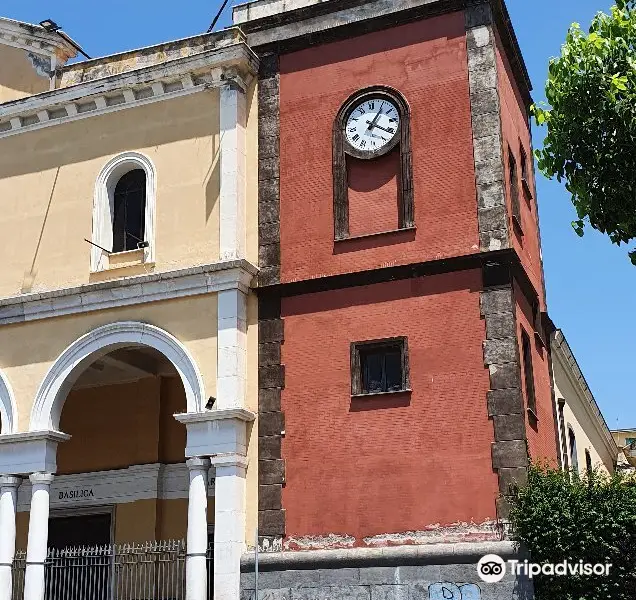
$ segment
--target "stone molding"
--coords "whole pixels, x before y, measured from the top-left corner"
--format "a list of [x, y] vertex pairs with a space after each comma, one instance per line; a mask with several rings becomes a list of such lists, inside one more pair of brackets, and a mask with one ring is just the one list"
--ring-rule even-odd
[[0, 43], [24, 50], [29, 53], [54, 59], [59, 65], [76, 56], [77, 50], [60, 36], [46, 31], [40, 26], [0, 17]]
[[[189, 481], [188, 468], [185, 463], [175, 464], [156, 464], [135, 465], [122, 469], [65, 475], [56, 475], [51, 485], [50, 500], [52, 509], [86, 507], [127, 503], [145, 499], [188, 499]], [[31, 486], [28, 479], [19, 486], [17, 508], [19, 512], [28, 512], [31, 499]], [[209, 479], [210, 483], [208, 491], [210, 497], [214, 497], [214, 472]]]
[[0, 326], [10, 324], [131, 305], [217, 292], [232, 289], [238, 289], [247, 293], [258, 269], [245, 259], [238, 259], [213, 263], [185, 269], [129, 277], [74, 287], [29, 294], [0, 299]]
[[47, 430], [26, 432], [0, 435], [0, 473], [10, 475], [19, 475], [40, 472], [54, 473], [57, 469], [56, 462], [56, 453], [58, 443], [66, 441], [72, 436], [59, 431], [49, 429]]
[[[340, 568], [357, 566], [362, 567], [397, 565], [406, 562], [410, 564], [434, 564], [440, 561], [447, 563], [469, 563], [476, 562], [485, 554], [497, 554], [503, 558], [518, 557], [523, 552], [516, 542], [508, 541], [499, 541], [497, 542], [470, 542], [460, 543], [393, 546], [378, 548], [355, 548], [332, 550], [291, 551], [259, 553], [259, 567], [266, 571], [281, 569], [303, 569], [327, 567], [336, 565]], [[244, 553], [241, 559], [241, 572], [253, 571], [255, 559], [253, 551]]]
[[163, 100], [179, 97], [227, 85], [228, 81], [235, 82], [239, 79], [245, 87], [258, 68], [258, 59], [244, 42], [151, 66], [78, 84], [6, 103], [0, 105], [0, 138], [21, 133]]
[[[254, 420], [257, 416], [246, 408], [216, 409], [194, 412], [175, 414], [174, 418], [180, 422], [186, 424], [187, 429], [186, 458], [204, 456], [213, 458], [213, 464], [223, 465], [223, 457], [235, 462], [247, 454], [247, 431], [246, 423]], [[219, 461], [215, 462], [214, 456], [218, 456]]]

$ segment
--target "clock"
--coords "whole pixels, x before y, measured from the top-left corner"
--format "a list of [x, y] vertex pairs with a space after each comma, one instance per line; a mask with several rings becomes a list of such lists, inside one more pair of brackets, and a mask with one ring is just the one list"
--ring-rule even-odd
[[348, 108], [343, 121], [344, 129], [344, 137], [347, 153], [360, 158], [373, 158], [388, 153], [398, 142], [400, 138], [400, 113], [394, 101], [386, 95], [377, 93], [354, 100]]

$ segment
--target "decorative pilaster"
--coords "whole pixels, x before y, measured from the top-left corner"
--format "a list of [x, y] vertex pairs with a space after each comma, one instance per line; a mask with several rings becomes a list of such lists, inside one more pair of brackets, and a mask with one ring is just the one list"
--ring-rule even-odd
[[230, 454], [210, 457], [216, 470], [215, 481], [215, 520], [214, 543], [214, 600], [240, 600], [240, 558], [245, 549], [246, 485], [246, 475], [247, 459], [243, 456]]
[[218, 292], [218, 329], [217, 342], [218, 346], [217, 361], [217, 395], [216, 408], [220, 410], [234, 408], [245, 408], [245, 402], [247, 371], [247, 295], [238, 289]]
[[210, 466], [210, 459], [194, 457], [186, 461], [189, 471], [189, 493], [186, 556], [186, 600], [207, 600], [207, 569], [206, 565], [207, 539], [207, 511], [208, 489], [208, 473]]
[[246, 245], [246, 211], [245, 207], [246, 163], [245, 135], [246, 123], [246, 102], [244, 85], [236, 73], [226, 72], [223, 77], [227, 81], [220, 90], [220, 260], [244, 258]]
[[0, 598], [7, 599], [11, 599], [12, 595], [12, 565], [15, 553], [17, 492], [18, 488], [22, 481], [20, 477], [10, 476], [0, 476], [0, 483]]
[[32, 492], [28, 536], [24, 596], [24, 600], [44, 600], [45, 586], [45, 562], [47, 555], [48, 529], [50, 494], [50, 486], [54, 478], [52, 473], [32, 473], [29, 478], [32, 484]]

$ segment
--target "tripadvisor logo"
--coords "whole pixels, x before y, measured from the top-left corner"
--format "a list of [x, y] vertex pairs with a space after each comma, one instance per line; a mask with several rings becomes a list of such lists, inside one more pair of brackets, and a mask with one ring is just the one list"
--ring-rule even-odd
[[508, 571], [515, 576], [522, 575], [531, 579], [538, 575], [561, 576], [608, 576], [612, 563], [589, 564], [582, 561], [572, 562], [567, 560], [557, 563], [532, 563], [528, 561], [511, 560], [507, 562], [498, 555], [490, 554], [481, 558], [477, 565], [477, 573], [481, 580], [488, 583], [496, 583], [502, 580]]

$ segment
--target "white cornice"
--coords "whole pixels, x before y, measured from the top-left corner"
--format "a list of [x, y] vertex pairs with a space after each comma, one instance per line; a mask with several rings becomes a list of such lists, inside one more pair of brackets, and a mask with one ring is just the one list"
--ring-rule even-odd
[[232, 289], [238, 289], [248, 292], [253, 277], [258, 271], [256, 266], [244, 259], [219, 262], [180, 270], [124, 278], [69, 288], [0, 299], [0, 325], [4, 325], [105, 309], [217, 292]]
[[76, 56], [77, 52], [74, 47], [57, 34], [48, 32], [39, 25], [34, 25], [0, 17], [0, 43], [25, 50], [32, 53], [57, 58], [57, 64], [65, 63], [68, 59]]
[[[50, 489], [51, 509], [74, 508], [127, 503], [147, 499], [188, 499], [189, 473], [185, 463], [171, 464], [156, 464], [134, 465], [124, 469], [55, 476]], [[18, 491], [18, 511], [28, 511], [31, 499], [31, 486], [28, 480], [24, 480]], [[209, 470], [208, 495], [214, 497], [214, 470]]]
[[[558, 360], [575, 390], [580, 392], [576, 395], [583, 399], [581, 405], [590, 418], [591, 422], [595, 423], [597, 430], [604, 442], [606, 449], [612, 457], [616, 457], [618, 453], [618, 448], [608, 427], [600, 409], [590, 389], [571, 349], [562, 331], [558, 328], [553, 335], [553, 340], [551, 346], [553, 358]], [[573, 399], [565, 398], [566, 403], [570, 403]]]
[[245, 87], [258, 69], [258, 58], [243, 42], [232, 45], [214, 49], [190, 56], [172, 60], [163, 63], [97, 79], [6, 103], [0, 105], [0, 138], [103, 114], [182, 96], [225, 85], [234, 85], [238, 76]]
[[204, 412], [190, 413], [178, 413], [173, 416], [177, 421], [184, 424], [201, 423], [212, 421], [231, 419], [236, 419], [242, 421], [249, 422], [255, 420], [256, 416], [253, 412], [243, 408], [235, 407], [237, 408], [217, 409], [208, 410]]

